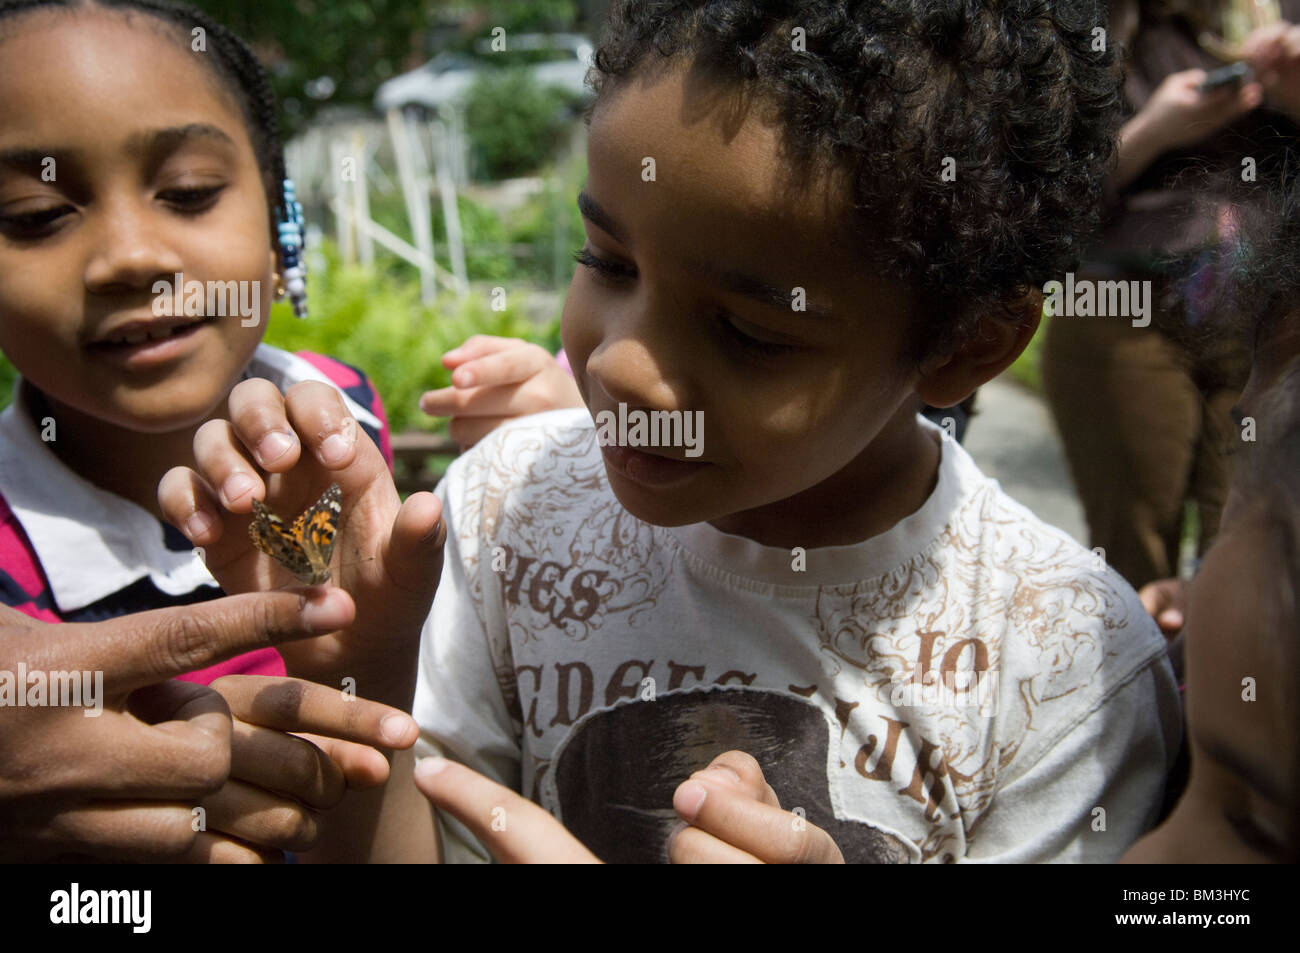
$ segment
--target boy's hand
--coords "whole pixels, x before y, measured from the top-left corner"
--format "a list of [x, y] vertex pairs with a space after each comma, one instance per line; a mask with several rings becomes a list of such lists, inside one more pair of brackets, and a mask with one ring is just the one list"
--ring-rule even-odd
[[421, 398], [419, 407], [428, 415], [449, 417], [449, 433], [464, 452], [505, 421], [517, 417], [562, 408], [583, 406], [582, 397], [572, 376], [542, 347], [518, 339], [476, 335], [443, 356], [443, 365], [453, 371], [451, 387], [426, 392]]
[[716, 757], [707, 769], [696, 773], [676, 789], [672, 804], [684, 823], [669, 840], [668, 854], [672, 863], [844, 863], [843, 856], [828, 833], [807, 822], [801, 815], [782, 810], [774, 791], [766, 784], [758, 761], [741, 751], [730, 751]]
[[280, 861], [280, 851], [306, 851], [316, 844], [330, 809], [338, 805], [347, 791], [379, 787], [388, 779], [389, 762], [374, 746], [395, 749], [410, 748], [418, 736], [418, 727], [407, 713], [317, 684], [290, 678], [239, 675], [220, 678], [210, 686], [224, 697], [234, 720], [229, 781], [216, 793], [202, 800], [208, 832], [200, 834], [193, 859], [217, 862]]
[[538, 805], [463, 765], [443, 758], [424, 758], [416, 764], [414, 775], [416, 786], [440, 811], [446, 811], [462, 822], [500, 863], [601, 863], [598, 859], [554, 817]]
[[205, 564], [227, 592], [269, 590], [297, 583], [293, 576], [253, 546], [248, 534], [253, 499], [262, 500], [289, 525], [334, 482], [342, 488], [342, 512], [335, 542], [331, 583], [343, 587], [356, 603], [354, 624], [323, 637], [282, 648], [288, 673], [339, 688], [348, 677], [351, 688], [367, 697], [407, 707], [413, 694], [419, 636], [440, 574], [444, 532], [440, 502], [431, 493], [415, 493], [402, 504], [382, 455], [348, 412], [335, 388], [319, 382], [298, 383], [283, 396], [270, 381], [255, 379], [238, 383], [229, 396], [229, 420], [213, 419], [198, 429], [193, 443], [198, 472], [180, 466], [168, 472], [159, 485], [159, 502], [164, 515], [205, 551]]

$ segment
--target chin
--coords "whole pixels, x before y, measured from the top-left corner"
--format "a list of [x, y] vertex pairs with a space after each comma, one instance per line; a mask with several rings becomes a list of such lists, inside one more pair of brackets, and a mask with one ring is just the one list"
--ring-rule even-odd
[[691, 494], [664, 490], [650, 489], [635, 483], [610, 470], [607, 465], [607, 474], [611, 489], [621, 505], [636, 518], [648, 524], [664, 527], [673, 527], [705, 522], [726, 514], [701, 506], [695, 499], [685, 499]]

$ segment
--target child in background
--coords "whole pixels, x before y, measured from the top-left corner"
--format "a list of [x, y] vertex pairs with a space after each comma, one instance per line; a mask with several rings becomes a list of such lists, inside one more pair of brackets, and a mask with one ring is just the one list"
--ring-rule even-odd
[[[416, 713], [428, 758], [415, 776], [437, 817], [400, 785], [388, 785], [370, 858], [501, 859], [975, 861], [1114, 860], [1155, 821], [1181, 727], [1177, 693], [1159, 632], [1130, 587], [1075, 543], [1006, 497], [952, 440], [917, 416], [923, 403], [952, 407], [1013, 362], [1038, 326], [1042, 285], [1067, 271], [1093, 222], [1101, 175], [1112, 153], [1118, 85], [1111, 57], [1092, 44], [1105, 16], [1091, 3], [1048, 7], [900, 2], [847, 8], [816, 3], [625, 2], [614, 6], [598, 64], [586, 186], [578, 198], [589, 236], [563, 310], [563, 343], [587, 407], [504, 423], [453, 464], [443, 485], [449, 527], [445, 570], [424, 636]], [[269, 392], [252, 422], [233, 416], [225, 447], [161, 495], [167, 517], [182, 527], [194, 513], [235, 523], [203, 486], [232, 472], [258, 476], [240, 450], [286, 420]], [[274, 474], [307, 496], [325, 477], [311, 465]], [[651, 413], [678, 421], [675, 436], [650, 443], [643, 424]], [[257, 382], [244, 383], [231, 400], [247, 408]], [[358, 485], [381, 475], [348, 472]]]
[[[22, 374], [13, 403], [0, 418], [0, 602], [40, 622], [92, 623], [75, 628], [85, 637], [122, 638], [123, 627], [105, 623], [144, 610], [206, 603], [223, 595], [188, 540], [158, 519], [157, 484], [169, 465], [191, 457], [196, 434], [225, 424], [212, 420], [240, 379], [265, 377], [281, 388], [314, 381], [384, 450], [369, 448], [381, 467], [388, 458], [386, 424], [376, 394], [359, 372], [320, 355], [295, 356], [260, 344], [274, 288], [283, 281], [302, 308], [297, 262], [302, 230], [276, 225], [292, 217], [272, 97], [265, 73], [244, 43], [199, 13], [149, 0], [99, 3], [0, 1], [0, 348]], [[342, 776], [374, 785], [388, 770], [377, 754], [322, 740], [331, 756], [288, 736], [246, 724], [235, 735], [232, 780], [207, 805], [210, 830], [241, 839], [233, 854], [246, 860], [248, 843], [302, 849], [316, 809], [342, 797]], [[69, 797], [69, 765], [101, 764], [105, 752], [81, 732], [82, 753], [68, 734], [47, 737], [20, 750], [48, 752], [49, 761], [14, 780], [16, 797], [31, 798], [40, 817], [21, 824], [36, 850], [73, 841], [94, 853], [87, 827], [53, 815], [83, 810], [84, 795], [106, 783], [108, 799], [125, 797], [126, 783], [79, 777]], [[285, 648], [292, 673], [338, 686], [341, 675], [359, 675], [335, 636]], [[262, 648], [180, 677], [202, 684], [233, 673], [285, 676], [285, 662], [275, 648]], [[207, 659], [227, 608], [194, 613], [182, 654]], [[260, 462], [297, 458], [301, 448], [290, 427], [249, 450]], [[241, 313], [210, 312], [212, 282], [237, 287]], [[202, 770], [219, 788], [232, 768], [228, 714], [224, 754]], [[250, 508], [257, 485], [225, 483], [223, 502]], [[353, 429], [333, 435], [340, 460], [365, 452]], [[172, 796], [186, 785], [153, 772], [155, 790], [138, 797]], [[314, 500], [278, 499], [273, 507], [290, 519]], [[338, 590], [306, 601], [348, 609]], [[200, 314], [174, 304], [187, 299], [199, 284]], [[272, 808], [278, 808], [288, 836], [271, 832]], [[140, 848], [152, 825], [139, 823], [140, 844], [115, 842], [118, 848]], [[352, 587], [358, 608], [366, 603], [364, 583]], [[383, 627], [385, 611], [370, 608], [366, 617]], [[304, 724], [268, 727], [313, 730], [306, 711]], [[49, 644], [64, 646], [63, 631], [50, 633]], [[102, 646], [87, 645], [86, 658], [102, 656]], [[155, 616], [141, 616], [141, 628], [155, 628]]]

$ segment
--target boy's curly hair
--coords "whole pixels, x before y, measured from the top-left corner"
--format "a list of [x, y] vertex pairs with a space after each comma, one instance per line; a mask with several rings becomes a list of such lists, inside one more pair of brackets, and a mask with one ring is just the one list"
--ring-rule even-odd
[[[588, 80], [597, 93], [586, 119], [622, 81], [648, 64], [656, 69], [678, 56], [724, 82], [743, 87], [774, 108], [791, 176], [805, 177], [828, 161], [852, 177], [851, 234], [877, 269], [912, 286], [919, 300], [915, 356], [947, 351], [973, 332], [979, 312], [1005, 312], [1033, 290], [1073, 267], [1097, 222], [1102, 180], [1113, 157], [1121, 100], [1119, 67], [1105, 35], [1105, 5], [1089, 0], [615, 0]], [[955, 181], [944, 181], [945, 166], [955, 172]], [[794, 40], [801, 27], [803, 48]]]

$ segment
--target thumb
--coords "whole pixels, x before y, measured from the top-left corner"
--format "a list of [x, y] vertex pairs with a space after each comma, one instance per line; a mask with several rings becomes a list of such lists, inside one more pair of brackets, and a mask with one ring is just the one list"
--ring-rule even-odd
[[446, 530], [441, 501], [429, 491], [411, 494], [403, 503], [395, 520], [384, 560], [385, 571], [400, 590], [408, 594], [427, 611], [441, 573]]
[[79, 659], [79, 664], [91, 670], [104, 671], [105, 684], [115, 695], [219, 663], [242, 653], [333, 631], [350, 624], [356, 612], [351, 597], [341, 589], [317, 587], [298, 592], [272, 592], [235, 595], [197, 604], [149, 611], [101, 622], [51, 626], [47, 648], [55, 657]]

